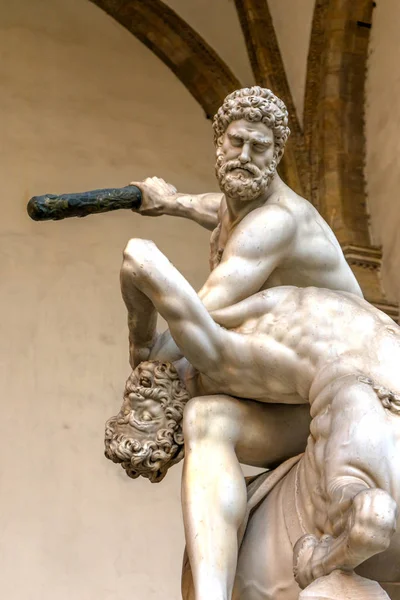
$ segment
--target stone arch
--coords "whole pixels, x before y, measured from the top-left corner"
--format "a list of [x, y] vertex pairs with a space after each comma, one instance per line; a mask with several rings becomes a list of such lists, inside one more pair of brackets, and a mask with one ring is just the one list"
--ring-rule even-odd
[[308, 152], [311, 187], [311, 200], [333, 229], [341, 244], [345, 255], [355, 273], [368, 300], [398, 320], [398, 307], [390, 304], [385, 300], [381, 287], [380, 272], [382, 257], [381, 249], [371, 246], [364, 174], [365, 150], [364, 113], [365, 85], [369, 38], [374, 3], [370, 0], [316, 0], [315, 4], [308, 59], [304, 117], [304, 134]]
[[366, 65], [373, 6], [372, 0], [316, 0], [314, 12], [308, 62], [304, 118], [304, 129], [309, 155], [311, 174], [311, 197], [314, 204], [333, 227], [342, 244], [370, 245], [368, 226], [364, 173], [365, 148], [364, 125], [364, 97]]
[[220, 57], [204, 40], [201, 36], [170, 8], [160, 0], [90, 0], [106, 12], [135, 36], [159, 57], [175, 74], [202, 107], [207, 118], [212, 118], [227, 94], [242, 86], [239, 81]]
[[[257, 82], [273, 89], [287, 104], [290, 112], [292, 135], [281, 166], [282, 174], [292, 188], [310, 198], [334, 230], [368, 298], [397, 319], [397, 307], [388, 305], [382, 296], [379, 274], [381, 263], [381, 252], [379, 248], [372, 248], [369, 234], [364, 175], [365, 140], [364, 135], [364, 92], [366, 63], [373, 5], [372, 0], [316, 0], [308, 61], [303, 131], [299, 125], [271, 17], [266, 0], [235, 0], [250, 59]], [[227, 94], [242, 85], [214, 50], [180, 17], [160, 0], [91, 0], [127, 29], [158, 56], [175, 74], [202, 107], [208, 119], [213, 116]]]
[[266, 0], [234, 0], [245, 40], [249, 57], [256, 83], [269, 88], [281, 98], [287, 106], [289, 113], [289, 122], [291, 134], [279, 169], [287, 183], [296, 191], [305, 196], [309, 196], [309, 183], [307, 159], [302, 128], [298, 120], [295, 107], [286, 74], [269, 8]]

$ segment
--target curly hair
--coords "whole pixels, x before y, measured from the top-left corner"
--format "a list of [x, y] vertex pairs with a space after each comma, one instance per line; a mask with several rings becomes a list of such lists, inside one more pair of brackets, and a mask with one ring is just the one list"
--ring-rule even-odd
[[[153, 483], [161, 481], [165, 476], [169, 468], [181, 460], [184, 455], [182, 424], [183, 411], [189, 396], [175, 368], [171, 363], [155, 361], [147, 361], [140, 364], [131, 374], [126, 383], [124, 395], [124, 402], [118, 415], [110, 418], [106, 423], [105, 430], [105, 456], [115, 463], [120, 463], [128, 476], [134, 479], [140, 476], [147, 478]], [[151, 398], [159, 402], [163, 409], [167, 422], [166, 427], [160, 428], [154, 435], [143, 441], [131, 436], [119, 430], [120, 426], [130, 425], [132, 410], [125, 409], [126, 399], [131, 392], [142, 398]], [[140, 386], [140, 379], [138, 375], [138, 369], [145, 369], [147, 374], [151, 374], [152, 378], [151, 387]]]
[[382, 404], [384, 408], [395, 414], [400, 414], [400, 394], [394, 392], [385, 387], [375, 383], [374, 380], [369, 377], [363, 376], [359, 376], [358, 379], [361, 383], [364, 383], [372, 387], [378, 398]]
[[288, 112], [285, 104], [268, 89], [257, 86], [247, 88], [243, 88], [235, 91], [228, 95], [214, 117], [213, 124], [215, 145], [218, 147], [222, 145], [222, 141], [223, 135], [231, 122], [244, 119], [250, 122], [262, 122], [273, 131], [275, 147], [275, 157], [278, 163], [283, 154], [285, 145], [290, 133], [288, 125]]

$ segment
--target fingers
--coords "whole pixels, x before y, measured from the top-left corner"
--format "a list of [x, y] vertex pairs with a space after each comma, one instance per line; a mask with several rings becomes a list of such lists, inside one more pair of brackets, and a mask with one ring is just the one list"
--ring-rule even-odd
[[142, 200], [140, 206], [136, 209], [134, 211], [146, 216], [161, 216], [162, 214], [166, 214], [166, 208], [170, 205], [172, 200], [176, 193], [176, 188], [162, 179], [157, 177], [150, 177], [140, 182], [131, 182], [131, 185], [137, 186], [140, 190], [142, 194]]
[[168, 183], [163, 179], [155, 176], [149, 177], [144, 180], [140, 182], [133, 181], [128, 185], [132, 185], [136, 186], [143, 191], [147, 189], [156, 191], [163, 194], [170, 195], [177, 193], [177, 189], [172, 184]]

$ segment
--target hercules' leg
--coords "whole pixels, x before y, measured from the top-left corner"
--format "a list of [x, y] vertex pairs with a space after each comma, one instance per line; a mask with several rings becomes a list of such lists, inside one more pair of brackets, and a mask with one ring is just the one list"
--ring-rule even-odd
[[246, 505], [246, 487], [239, 461], [256, 466], [268, 466], [304, 450], [308, 429], [309, 418], [307, 406], [272, 405], [237, 399], [222, 395], [214, 395], [191, 399], [185, 408], [184, 417], [185, 457], [182, 486], [182, 500], [187, 548], [193, 577], [195, 600], [231, 600], [238, 550], [238, 530], [245, 515]]

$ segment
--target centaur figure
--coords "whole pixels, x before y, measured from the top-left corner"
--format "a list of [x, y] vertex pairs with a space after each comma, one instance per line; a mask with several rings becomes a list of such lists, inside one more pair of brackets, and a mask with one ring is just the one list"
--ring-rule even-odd
[[[180, 379], [171, 365], [145, 362], [132, 373], [120, 414], [108, 422], [106, 437], [106, 455], [123, 465], [132, 476], [153, 470], [155, 479], [165, 473], [164, 459], [172, 464], [180, 458], [179, 412], [190, 395], [183, 414], [183, 431], [185, 442], [185, 471], [190, 471], [191, 496], [182, 495], [188, 557], [202, 555], [197, 540], [211, 540], [202, 554], [208, 558], [196, 568], [202, 570], [201, 584], [191, 580], [188, 564], [184, 579], [184, 598], [200, 600], [297, 600], [303, 587], [301, 598], [387, 599], [384, 589], [363, 577], [343, 575], [356, 569], [358, 574], [380, 582], [394, 600], [400, 599], [400, 538], [396, 531], [400, 490], [400, 328], [391, 319], [354, 294], [315, 288], [278, 287], [260, 292], [232, 306], [209, 313], [191, 286], [152, 242], [131, 239], [125, 251], [121, 277], [123, 295], [128, 308], [132, 346], [155, 340], [155, 311], [164, 316], [174, 340], [187, 361], [179, 364]], [[301, 407], [309, 403], [312, 417], [306, 453], [277, 467], [249, 496], [239, 463], [272, 467], [286, 440], [293, 456], [296, 432], [293, 415], [305, 419]], [[171, 371], [175, 396], [169, 407], [163, 379]], [[322, 581], [330, 588], [322, 593], [313, 587]], [[270, 492], [266, 496], [259, 492], [263, 486]]]

